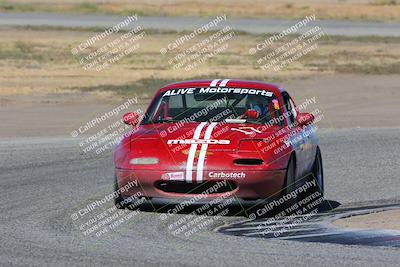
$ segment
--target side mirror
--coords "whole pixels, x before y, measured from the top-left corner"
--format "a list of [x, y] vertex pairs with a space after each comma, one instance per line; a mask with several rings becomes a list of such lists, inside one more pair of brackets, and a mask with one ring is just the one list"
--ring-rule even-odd
[[130, 112], [123, 115], [123, 122], [128, 125], [136, 126], [139, 122], [139, 114], [138, 114], [134, 112]]
[[304, 126], [313, 123], [314, 119], [315, 119], [313, 114], [309, 113], [299, 113], [296, 120], [299, 126]]

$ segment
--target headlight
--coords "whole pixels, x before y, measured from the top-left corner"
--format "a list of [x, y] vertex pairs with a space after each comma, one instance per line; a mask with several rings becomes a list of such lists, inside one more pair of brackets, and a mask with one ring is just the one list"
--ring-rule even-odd
[[141, 158], [135, 158], [131, 159], [129, 163], [132, 165], [150, 165], [157, 164], [159, 162], [158, 158], [148, 157], [145, 157]]

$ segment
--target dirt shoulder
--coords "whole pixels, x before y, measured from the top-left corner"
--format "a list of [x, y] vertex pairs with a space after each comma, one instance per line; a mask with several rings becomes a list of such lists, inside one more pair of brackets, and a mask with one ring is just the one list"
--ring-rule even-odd
[[[225, 78], [258, 80], [278, 84], [288, 90], [298, 105], [310, 98], [315, 98], [315, 105], [311, 108], [318, 108], [325, 115], [319, 126], [325, 128], [339, 128], [400, 127], [400, 118], [397, 114], [400, 101], [400, 79], [399, 62], [400, 48], [398, 38], [331, 38], [321, 41], [317, 49], [280, 71], [264, 70], [257, 64], [257, 56], [249, 56], [248, 50], [266, 37], [254, 35], [238, 35], [229, 42], [229, 48], [198, 67], [188, 71], [176, 70], [167, 62], [179, 53], [177, 51], [162, 57], [159, 49], [174, 41], [182, 35], [176, 32], [150, 32], [141, 42], [139, 51], [129, 54], [108, 68], [101, 71], [83, 69], [79, 64], [78, 58], [72, 55], [71, 48], [95, 34], [88, 30], [68, 30], [2, 27], [0, 31], [0, 111], [0, 137], [70, 135], [72, 130], [121, 104], [128, 98], [137, 97], [141, 99], [140, 103], [130, 106], [130, 110], [143, 109], [158, 88], [169, 83], [183, 80]], [[204, 37], [187, 44], [190, 47]], [[106, 44], [117, 36], [113, 36], [110, 40], [101, 40]], [[97, 44], [93, 49], [101, 48], [102, 44]]]
[[400, 230], [400, 208], [395, 210], [391, 210], [375, 213], [364, 215], [354, 216], [338, 220], [334, 222], [334, 225], [345, 228], [350, 228], [373, 229], [381, 229]]

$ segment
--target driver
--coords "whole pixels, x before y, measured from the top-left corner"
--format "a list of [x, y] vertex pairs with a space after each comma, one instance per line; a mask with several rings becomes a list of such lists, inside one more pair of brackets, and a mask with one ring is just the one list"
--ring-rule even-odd
[[[267, 116], [269, 112], [267, 100], [263, 97], [262, 97], [255, 95], [248, 95], [246, 101], [246, 105], [247, 109], [248, 110], [254, 110], [258, 112], [258, 117], [263, 117]], [[246, 112], [242, 115], [241, 114], [240, 118], [245, 118], [246, 116]]]
[[263, 117], [267, 115], [269, 113], [268, 104], [265, 98], [255, 95], [249, 95], [247, 99], [247, 105], [248, 109], [252, 109], [255, 110], [259, 113], [259, 117]]

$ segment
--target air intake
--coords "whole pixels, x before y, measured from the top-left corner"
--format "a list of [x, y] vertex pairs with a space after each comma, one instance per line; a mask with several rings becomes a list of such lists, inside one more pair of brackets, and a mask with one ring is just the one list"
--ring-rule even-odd
[[263, 160], [261, 159], [254, 159], [250, 158], [246, 159], [247, 158], [243, 158], [241, 159], [236, 159], [234, 160], [234, 164], [239, 165], [261, 165], [263, 164]]
[[[201, 194], [208, 191], [208, 194], [218, 194], [232, 191], [236, 189], [237, 185], [231, 181], [227, 181], [224, 185], [220, 182], [216, 181], [209, 181], [201, 183], [190, 183], [175, 181], [159, 181], [154, 185], [159, 189], [165, 192], [171, 193], [190, 194]], [[210, 190], [211, 187], [214, 190]]]

